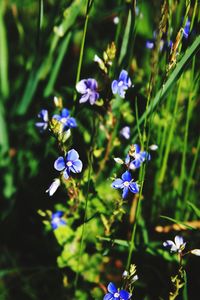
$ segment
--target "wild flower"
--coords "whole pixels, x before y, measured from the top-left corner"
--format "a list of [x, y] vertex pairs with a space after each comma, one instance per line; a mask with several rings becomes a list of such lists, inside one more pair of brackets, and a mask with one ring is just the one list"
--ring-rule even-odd
[[58, 212], [53, 213], [51, 217], [51, 225], [54, 230], [61, 226], [66, 225], [66, 221], [63, 218], [64, 212], [60, 211], [56, 211]]
[[176, 237], [175, 235], [174, 243], [172, 240], [168, 240], [162, 244], [164, 245], [162, 246], [169, 248], [171, 252], [173, 252], [182, 253], [182, 252], [185, 248], [186, 243], [184, 241], [182, 237], [177, 235]]
[[80, 100], [79, 99], [79, 103], [83, 103], [89, 101], [91, 105], [93, 105], [99, 97], [99, 93], [97, 91], [98, 85], [96, 80], [91, 78], [87, 78], [89, 79], [84, 79], [77, 83], [76, 85], [76, 89], [80, 94], [81, 92], [82, 96]]
[[139, 191], [139, 187], [137, 183], [133, 181], [132, 176], [131, 178], [131, 173], [129, 171], [125, 171], [127, 172], [123, 173], [121, 178], [117, 178], [112, 184], [111, 186], [116, 189], [121, 189], [123, 190], [122, 197], [123, 199], [127, 197], [129, 190], [132, 193], [138, 193]]
[[186, 38], [187, 39], [189, 35], [190, 31], [190, 23], [191, 23], [189, 19], [188, 19], [185, 26], [183, 30], [183, 34], [184, 38]]
[[139, 145], [137, 144], [135, 144], [131, 146], [129, 153], [127, 156], [125, 160], [125, 164], [127, 165], [129, 169], [134, 170], [140, 167], [143, 162], [148, 161], [152, 158], [151, 157], [149, 153], [145, 151], [141, 151]]
[[119, 79], [113, 81], [111, 86], [113, 95], [114, 94], [118, 94], [121, 98], [125, 98], [125, 94], [127, 89], [131, 87], [131, 80], [129, 76], [128, 75], [127, 71], [123, 70], [122, 70], [119, 76]]
[[128, 126], [123, 127], [120, 131], [120, 135], [126, 139], [130, 139], [130, 127]]
[[57, 159], [54, 163], [54, 168], [58, 171], [63, 171], [63, 175], [65, 179], [68, 179], [70, 175], [70, 172], [76, 173], [80, 173], [82, 170], [82, 162], [79, 158], [79, 155], [77, 151], [73, 149], [69, 150], [65, 157], [60, 156]]
[[77, 124], [75, 118], [71, 117], [70, 116], [69, 110], [65, 108], [63, 108], [59, 116], [58, 114], [53, 115], [53, 118], [62, 123], [63, 127], [63, 131], [67, 130], [68, 128], [72, 128], [77, 127]]
[[130, 299], [131, 295], [130, 293], [129, 293], [125, 290], [123, 290], [117, 289], [115, 285], [111, 282], [110, 282], [107, 287], [108, 293], [104, 296], [103, 300], [126, 300]]
[[48, 127], [48, 120], [49, 122], [48, 111], [45, 109], [43, 109], [39, 112], [38, 117], [39, 119], [40, 117], [41, 121], [36, 123], [35, 126], [38, 127], [40, 131], [45, 131]]
[[59, 178], [56, 178], [50, 186], [46, 191], [47, 194], [48, 192], [50, 197], [51, 196], [55, 193], [59, 186], [60, 186], [61, 182]]

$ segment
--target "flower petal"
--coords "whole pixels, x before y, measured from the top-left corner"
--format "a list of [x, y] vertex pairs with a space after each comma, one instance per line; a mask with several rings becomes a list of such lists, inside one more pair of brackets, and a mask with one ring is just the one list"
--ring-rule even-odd
[[120, 298], [124, 300], [128, 300], [130, 298], [130, 294], [126, 291], [125, 290], [121, 290], [119, 291], [120, 297]]
[[177, 252], [176, 251], [178, 250], [177, 247], [173, 241], [169, 240], [168, 240], [164, 242], [163, 245], [165, 247], [169, 247], [171, 251]]
[[67, 122], [67, 126], [71, 128], [77, 127], [77, 124], [75, 118], [71, 117], [69, 118], [68, 118]]
[[81, 160], [77, 159], [77, 160], [73, 162], [73, 164], [70, 168], [70, 170], [74, 173], [80, 173], [82, 170], [83, 165]]
[[112, 91], [113, 94], [117, 94], [118, 88], [118, 84], [117, 80], [114, 80], [112, 83], [111, 87]]
[[41, 118], [44, 122], [48, 122], [48, 111], [44, 109], [43, 109], [39, 112], [38, 117]]
[[99, 93], [95, 92], [94, 92], [90, 94], [89, 97], [89, 101], [91, 105], [93, 105], [99, 97]]
[[123, 180], [119, 178], [117, 178], [112, 184], [111, 186], [116, 189], [120, 189], [118, 188], [122, 189], [124, 187], [123, 182]]
[[96, 80], [92, 78], [88, 78], [87, 80], [87, 84], [86, 82], [88, 88], [94, 91], [96, 91], [98, 87], [98, 84]]
[[123, 81], [124, 83], [126, 81], [128, 76], [128, 72], [126, 70], [122, 70], [119, 76], [119, 81]]
[[84, 79], [82, 80], [76, 84], [76, 89], [79, 93], [84, 94], [86, 93], [87, 89], [87, 80]]
[[140, 153], [140, 146], [138, 144], [134, 144], [135, 152], [136, 153]]
[[182, 237], [180, 236], [175, 236], [175, 240], [174, 238], [175, 244], [177, 246], [178, 250], [181, 246], [182, 245], [184, 244], [184, 241]]
[[115, 285], [111, 282], [110, 282], [107, 287], [107, 289], [110, 293], [114, 294], [114, 293], [118, 292], [118, 291]]
[[52, 118], [57, 120], [60, 121], [61, 120], [61, 116], [57, 114], [55, 114], [55, 116], [54, 114]]
[[132, 193], [138, 193], [139, 191], [139, 187], [137, 183], [136, 182], [132, 182], [131, 184], [130, 182], [129, 188]]
[[124, 187], [122, 195], [123, 200], [124, 199], [128, 196], [129, 188], [130, 187]]
[[113, 294], [109, 293], [108, 293], [104, 296], [103, 300], [113, 300]]
[[69, 110], [65, 108], [63, 108], [61, 112], [61, 116], [65, 118], [67, 118], [69, 115]]
[[88, 94], [90, 93], [86, 93], [80, 98], [79, 103], [84, 103], [88, 101], [90, 95]]
[[61, 157], [57, 157], [59, 158], [54, 162], [54, 168], [58, 171], [60, 171], [64, 170], [65, 166], [65, 162], [64, 158], [60, 156]]
[[72, 150], [68, 151], [67, 156], [67, 161], [74, 161], [78, 159], [79, 158], [79, 154], [78, 153], [75, 149], [70, 149]]
[[127, 181], [130, 182], [132, 180], [131, 173], [127, 171], [126, 172], [122, 174], [122, 179], [123, 181]]
[[63, 173], [64, 178], [67, 180], [69, 178], [70, 174], [70, 170], [67, 168], [66, 168]]

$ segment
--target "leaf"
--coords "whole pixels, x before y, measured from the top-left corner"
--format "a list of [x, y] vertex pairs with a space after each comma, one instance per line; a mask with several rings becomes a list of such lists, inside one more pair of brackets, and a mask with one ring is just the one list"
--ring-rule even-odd
[[103, 241], [105, 241], [109, 242], [113, 244], [119, 245], [125, 247], [129, 247], [129, 242], [125, 240], [116, 239], [112, 239], [100, 236], [97, 236], [97, 238]]
[[198, 208], [192, 203], [188, 201], [187, 200], [188, 207], [189, 205], [197, 216], [198, 217], [200, 218], [200, 209]]
[[164, 219], [168, 220], [177, 224], [183, 225], [187, 228], [191, 230], [195, 230], [197, 229], [193, 227], [184, 222], [179, 221], [174, 219], [167, 216], [161, 216], [163, 215], [159, 216]]

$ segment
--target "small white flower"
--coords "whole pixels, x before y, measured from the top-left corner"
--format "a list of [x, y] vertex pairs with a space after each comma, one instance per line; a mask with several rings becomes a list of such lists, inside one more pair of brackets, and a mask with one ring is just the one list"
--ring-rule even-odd
[[119, 17], [118, 16], [114, 17], [113, 22], [113, 23], [117, 25], [119, 22]]
[[60, 186], [61, 182], [59, 178], [56, 178], [50, 186], [46, 191], [47, 194], [48, 192], [50, 197], [51, 196], [55, 193], [59, 186]]
[[154, 144], [153, 144], [149, 146], [149, 149], [153, 151], [156, 151], [158, 149], [158, 145]]
[[124, 161], [120, 158], [116, 157], [118, 158], [114, 158], [115, 162], [119, 164], [124, 164]]
[[200, 249], [194, 249], [190, 251], [191, 253], [197, 256], [200, 256]]
[[186, 244], [181, 236], [175, 236], [174, 242], [170, 240], [168, 240], [165, 242], [163, 244], [164, 247], [169, 247], [171, 252], [176, 252], [181, 253], [184, 249]]

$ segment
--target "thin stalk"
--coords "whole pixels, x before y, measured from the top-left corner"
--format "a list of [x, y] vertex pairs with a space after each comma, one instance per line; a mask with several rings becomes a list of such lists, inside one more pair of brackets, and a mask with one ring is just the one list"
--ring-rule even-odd
[[195, 56], [193, 59], [192, 72], [192, 74], [190, 82], [191, 82], [190, 93], [188, 103], [186, 119], [186, 122], [184, 136], [184, 141], [182, 157], [181, 168], [180, 180], [179, 187], [179, 194], [182, 195], [183, 184], [186, 176], [186, 155], [188, 143], [188, 138], [189, 124], [191, 113], [191, 109], [193, 93], [192, 94], [193, 86], [194, 71], [195, 61]]
[[135, 110], [136, 120], [136, 124], [138, 132], [138, 134], [141, 146], [142, 146], [142, 148], [144, 147], [143, 143], [142, 136], [139, 123], [138, 109], [138, 105], [137, 98], [135, 100]]
[[[189, 174], [188, 178], [185, 192], [184, 203], [189, 200], [189, 196], [192, 180], [192, 179], [194, 175], [195, 170], [198, 158], [199, 158], [200, 146], [200, 139], [199, 137], [198, 142], [196, 152], [193, 160], [191, 168]], [[187, 216], [188, 218], [188, 213]]]
[[75, 286], [75, 292], [78, 284], [79, 274], [80, 274], [79, 267], [81, 259], [81, 257], [83, 249], [84, 237], [87, 218], [87, 213], [88, 203], [89, 193], [91, 178], [92, 169], [93, 161], [93, 151], [94, 143], [96, 135], [96, 128], [98, 128], [96, 125], [97, 118], [96, 117], [94, 113], [93, 118], [93, 131], [91, 141], [91, 146], [90, 151], [88, 157], [89, 164], [88, 169], [88, 176], [87, 183], [88, 181], [86, 196], [84, 211], [84, 217], [82, 230], [80, 246], [77, 263], [77, 269], [74, 286]]
[[182, 76], [179, 82], [178, 92], [177, 95], [174, 109], [172, 123], [171, 121], [171, 126], [170, 128], [168, 137], [165, 151], [163, 160], [162, 167], [160, 173], [159, 184], [163, 184], [162, 183], [164, 179], [167, 168], [167, 164], [169, 156], [171, 146], [174, 132], [175, 126], [175, 122], [177, 114], [178, 109], [178, 105], [180, 93], [180, 89], [182, 80], [183, 77]]
[[129, 270], [131, 261], [132, 254], [134, 249], [135, 249], [135, 237], [137, 225], [138, 217], [140, 212], [141, 202], [143, 187], [144, 183], [145, 171], [146, 166], [144, 164], [140, 170], [141, 177], [140, 175], [141, 181], [141, 185], [139, 195], [137, 202], [135, 214], [135, 220], [133, 225], [131, 237], [129, 250], [127, 262], [126, 266], [126, 270]]
[[[91, 8], [94, 1], [95, 0], [87, 0], [87, 7], [86, 11], [84, 27], [83, 31], [83, 35], [81, 43], [81, 47], [80, 52], [78, 65], [76, 77], [76, 85], [79, 82], [80, 78], [81, 70], [83, 59], [83, 54], [85, 45], [85, 41], [87, 29], [88, 27], [89, 13]], [[74, 102], [76, 102], [77, 97], [77, 93], [75, 90], [74, 97]]]

